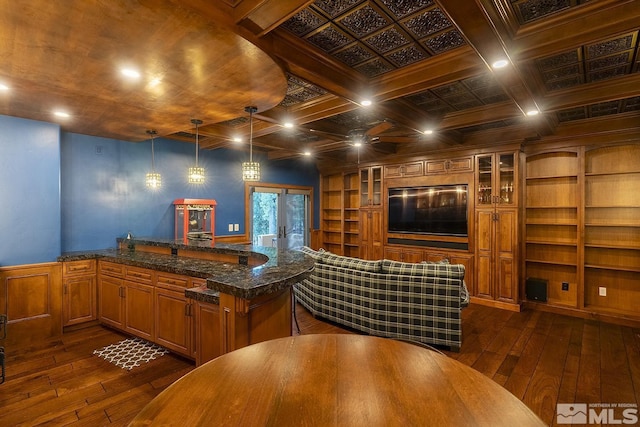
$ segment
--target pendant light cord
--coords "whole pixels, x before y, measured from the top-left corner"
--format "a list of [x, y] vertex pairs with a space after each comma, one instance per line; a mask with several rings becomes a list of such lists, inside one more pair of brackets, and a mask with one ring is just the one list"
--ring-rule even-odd
[[195, 166], [198, 167], [198, 165], [199, 137], [198, 126], [203, 123], [202, 120], [197, 119], [193, 119], [192, 118], [191, 123], [195, 124], [196, 134], [196, 139], [195, 137], [196, 143], [196, 147], [195, 160], [196, 158]]
[[151, 141], [152, 161], [152, 172], [155, 173], [155, 165], [154, 146], [154, 137], [157, 133], [157, 131], [155, 130], [149, 130], [145, 131], [151, 136]]

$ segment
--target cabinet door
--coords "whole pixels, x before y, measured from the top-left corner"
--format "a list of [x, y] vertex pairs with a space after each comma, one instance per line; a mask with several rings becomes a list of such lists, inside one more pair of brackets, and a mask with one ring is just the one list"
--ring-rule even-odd
[[176, 352], [180, 353], [188, 357], [192, 357], [191, 350], [191, 330], [192, 326], [191, 307], [184, 295], [184, 291], [180, 292], [159, 288], [155, 288], [155, 319], [156, 343]]
[[154, 332], [153, 328], [154, 320], [153, 293], [153, 286], [126, 281], [125, 284], [125, 322], [124, 329], [128, 332], [150, 341], [154, 341]]
[[195, 345], [196, 351], [196, 365], [199, 366], [221, 355], [222, 353], [220, 313], [219, 305], [216, 305], [198, 301], [195, 305], [195, 321], [196, 341]]
[[492, 286], [493, 272], [492, 265], [493, 257], [492, 250], [494, 223], [494, 211], [478, 211], [476, 214], [477, 221], [476, 226], [476, 247], [477, 269], [475, 288], [476, 289], [475, 296], [486, 298], [493, 298], [492, 291]]
[[94, 273], [93, 275], [73, 277], [65, 279], [63, 285], [63, 326], [66, 326], [91, 321], [97, 319], [96, 310], [96, 279]]
[[515, 210], [499, 210], [496, 214], [496, 267], [496, 298], [502, 301], [509, 302], [517, 302], [517, 278], [516, 265], [514, 261], [517, 247], [516, 236], [516, 231], [517, 227]]
[[411, 163], [402, 164], [396, 165], [389, 165], [384, 167], [384, 177], [387, 178], [408, 177], [415, 176], [423, 176], [423, 162], [413, 162]]
[[461, 264], [465, 266], [465, 273], [464, 280], [470, 295], [475, 295], [475, 278], [473, 260], [473, 255], [469, 254], [450, 254], [450, 264]]
[[123, 327], [124, 319], [123, 305], [124, 285], [122, 279], [100, 275], [98, 284], [99, 318], [102, 323], [121, 329]]
[[360, 213], [360, 258], [370, 260], [382, 259], [383, 255], [383, 240], [382, 236], [383, 232], [382, 227], [382, 209], [363, 209]]

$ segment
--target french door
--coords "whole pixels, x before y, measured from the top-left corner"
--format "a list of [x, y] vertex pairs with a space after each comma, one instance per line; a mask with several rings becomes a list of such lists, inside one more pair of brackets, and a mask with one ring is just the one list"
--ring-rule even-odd
[[310, 232], [311, 193], [310, 189], [288, 187], [250, 186], [250, 198], [251, 238], [254, 245], [274, 247], [281, 249], [290, 249], [309, 244]]

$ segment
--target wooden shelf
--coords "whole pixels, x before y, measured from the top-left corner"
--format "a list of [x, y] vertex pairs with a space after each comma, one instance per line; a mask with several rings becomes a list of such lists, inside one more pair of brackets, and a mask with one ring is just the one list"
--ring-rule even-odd
[[586, 243], [584, 248], [600, 248], [604, 249], [621, 250], [640, 250], [640, 246], [619, 245], [611, 244], [598, 244]]
[[610, 172], [593, 172], [585, 173], [585, 177], [610, 176], [628, 175], [633, 174], [640, 174], [640, 170], [635, 171], [634, 169], [634, 171], [630, 171]]
[[573, 262], [548, 261], [544, 260], [528, 259], [524, 260], [528, 263], [544, 264], [553, 265], [557, 265], [573, 267], [577, 267], [577, 263]]
[[559, 175], [537, 176], [530, 176], [526, 177], [527, 182], [528, 181], [533, 180], [549, 180], [560, 179], [573, 178], [577, 179], [579, 175], [575, 174], [568, 174], [566, 175]]
[[629, 267], [624, 267], [613, 265], [603, 265], [589, 264], [585, 264], [585, 268], [597, 269], [604, 270], [611, 270], [629, 272], [636, 273], [640, 273], [640, 266], [638, 267], [633, 268]]
[[534, 220], [536, 221], [527, 220], [525, 223], [528, 225], [548, 225], [552, 226], [556, 225], [561, 226], [565, 225], [573, 226], [577, 226], [577, 224], [575, 220], [571, 221], [567, 220], [557, 220], [550, 219], [546, 220]]

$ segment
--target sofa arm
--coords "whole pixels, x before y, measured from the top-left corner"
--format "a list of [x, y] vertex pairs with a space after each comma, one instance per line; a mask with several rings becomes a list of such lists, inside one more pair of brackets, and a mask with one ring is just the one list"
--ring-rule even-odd
[[460, 308], [467, 307], [469, 304], [470, 300], [470, 296], [468, 290], [466, 286], [466, 283], [463, 279], [462, 284], [462, 288], [460, 296], [461, 298]]

